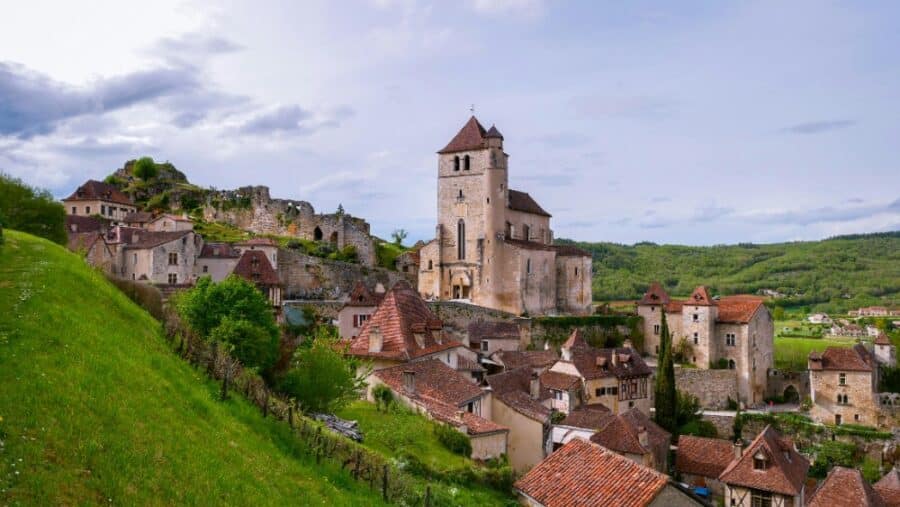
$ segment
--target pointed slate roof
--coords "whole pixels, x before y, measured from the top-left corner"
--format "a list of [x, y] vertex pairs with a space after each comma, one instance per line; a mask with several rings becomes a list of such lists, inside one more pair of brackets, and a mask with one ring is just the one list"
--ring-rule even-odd
[[641, 305], [666, 305], [671, 301], [669, 296], [663, 287], [659, 282], [653, 281], [645, 293], [639, 303]]
[[[735, 485], [792, 496], [798, 495], [803, 488], [809, 467], [809, 461], [795, 450], [792, 443], [784, 438], [769, 424], [750, 444], [739, 459], [734, 460], [719, 477], [720, 481], [730, 485]], [[767, 459], [767, 467], [763, 470], [754, 470], [754, 458], [759, 452]]]
[[806, 507], [834, 507], [841, 506], [880, 507], [885, 505], [881, 497], [864, 479], [859, 470], [839, 466], [835, 466], [828, 474], [826, 478], [810, 497]]
[[509, 201], [508, 208], [514, 210], [549, 217], [553, 216], [546, 211], [526, 192], [509, 189], [508, 194]]
[[685, 303], [694, 306], [711, 306], [715, 305], [715, 302], [710, 295], [706, 286], [701, 285], [694, 290], [689, 298]]
[[464, 151], [481, 149], [485, 147], [485, 139], [487, 134], [484, 128], [474, 115], [473, 115], [451, 141], [441, 150], [437, 153], [442, 154]]
[[891, 345], [891, 342], [884, 332], [882, 330], [874, 341], [875, 346], [876, 345]]
[[368, 288], [364, 282], [358, 281], [354, 287], [345, 306], [354, 307], [368, 307], [377, 306], [383, 298], [383, 294], [376, 294]]
[[570, 350], [576, 348], [589, 348], [589, 346], [585, 340], [581, 331], [579, 328], [575, 328], [566, 341], [562, 346], [562, 348]]
[[271, 265], [265, 253], [258, 250], [245, 250], [242, 254], [232, 273], [259, 285], [268, 286], [276, 286], [281, 284], [277, 274]]
[[498, 138], [502, 140], [503, 140], [503, 136], [496, 127], [495, 125], [492, 125], [485, 136], [485, 138]]

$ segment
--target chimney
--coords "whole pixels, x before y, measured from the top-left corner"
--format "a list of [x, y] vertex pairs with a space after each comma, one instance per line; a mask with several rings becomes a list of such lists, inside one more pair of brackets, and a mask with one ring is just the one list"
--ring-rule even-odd
[[631, 340], [629, 339], [625, 339], [623, 345], [623, 347], [630, 350], [633, 349], [633, 344]]
[[735, 442], [733, 446], [734, 450], [734, 458], [739, 460], [742, 456], [743, 448], [743, 443], [739, 440], [735, 441]]
[[534, 371], [531, 376], [530, 383], [530, 395], [533, 400], [538, 400], [540, 396], [540, 382], [538, 374]]
[[618, 365], [618, 354], [616, 350], [617, 349], [612, 349], [611, 357], [612, 363], [614, 367]]
[[648, 433], [646, 427], [642, 425], [638, 427], [638, 437], [639, 443], [643, 448], [648, 448], [649, 442]]
[[410, 370], [405, 370], [403, 373], [403, 381], [404, 387], [407, 391], [411, 393], [415, 393], [415, 372]]

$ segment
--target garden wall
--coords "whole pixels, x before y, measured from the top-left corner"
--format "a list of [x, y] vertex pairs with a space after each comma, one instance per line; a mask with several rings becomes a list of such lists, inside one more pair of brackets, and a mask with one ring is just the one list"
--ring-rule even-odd
[[697, 397], [703, 409], [722, 410], [727, 409], [727, 399], [738, 400], [737, 387], [737, 370], [714, 370], [692, 369], [676, 367], [675, 372], [676, 388]]

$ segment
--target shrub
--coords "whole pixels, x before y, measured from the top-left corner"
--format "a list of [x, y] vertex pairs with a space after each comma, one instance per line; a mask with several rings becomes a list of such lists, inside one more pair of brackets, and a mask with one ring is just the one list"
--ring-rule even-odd
[[124, 279], [116, 277], [107, 273], [104, 273], [107, 279], [128, 297], [158, 320], [162, 321], [164, 318], [164, 311], [161, 291], [149, 284]]
[[467, 457], [471, 456], [472, 451], [471, 442], [468, 436], [450, 426], [442, 424], [435, 423], [434, 428], [435, 435], [442, 444], [449, 450], [454, 453]]
[[321, 331], [309, 346], [300, 346], [295, 353], [291, 368], [280, 383], [281, 390], [298, 401], [305, 412], [331, 412], [338, 409], [357, 397], [359, 393], [364, 387], [364, 380], [369, 371], [358, 372], [353, 362], [345, 358], [335, 338]]
[[690, 435], [702, 437], [716, 438], [718, 435], [716, 427], [709, 421], [698, 419], [683, 425], [679, 428], [679, 435]]
[[373, 388], [372, 394], [375, 400], [377, 410], [382, 411], [380, 410], [388, 411], [394, 400], [393, 392], [390, 388], [383, 384], [380, 384]]
[[1, 226], [35, 235], [63, 245], [67, 243], [67, 233], [65, 227], [65, 212], [62, 204], [56, 201], [48, 191], [29, 186], [20, 180], [0, 173], [0, 215], [3, 221]]
[[278, 337], [268, 333], [266, 329], [249, 321], [236, 318], [229, 315], [223, 318], [217, 327], [212, 330], [209, 336], [209, 341], [228, 344], [233, 347], [232, 354], [245, 366], [265, 371], [273, 365], [278, 356]]
[[158, 169], [155, 163], [151, 157], [143, 157], [135, 162], [133, 170], [134, 175], [142, 180], [146, 181], [155, 177], [158, 173]]
[[146, 209], [150, 211], [163, 211], [168, 210], [169, 206], [169, 196], [168, 192], [164, 192], [159, 194], [155, 195], [148, 200], [146, 205]]

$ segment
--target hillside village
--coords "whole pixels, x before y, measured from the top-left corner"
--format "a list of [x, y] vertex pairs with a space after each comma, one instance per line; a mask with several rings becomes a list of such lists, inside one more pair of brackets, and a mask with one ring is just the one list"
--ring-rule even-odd
[[[510, 189], [510, 168], [498, 127], [485, 128], [474, 115], [438, 154], [438, 222], [434, 239], [402, 250], [387, 267], [378, 258], [383, 241], [371, 236], [368, 222], [345, 213], [317, 214], [309, 202], [270, 197], [267, 187], [246, 187], [231, 191], [190, 189], [182, 175], [162, 207], [146, 189], [154, 180], [140, 181], [131, 162], [104, 182], [88, 180], [63, 200], [68, 247], [111, 277], [157, 288], [165, 299], [190, 289], [205, 277], [216, 283], [235, 275], [259, 288], [281, 325], [305, 325], [310, 315], [336, 330], [364, 385], [358, 396], [374, 404], [385, 396], [468, 438], [468, 457], [481, 463], [506, 459], [518, 478], [512, 489], [525, 505], [737, 505], [831, 505], [829, 499], [852, 487], [864, 492], [869, 505], [898, 505], [900, 479], [893, 467], [900, 394], [882, 390], [882, 378], [896, 368], [896, 348], [882, 328], [835, 321], [823, 314], [810, 315], [809, 323], [831, 327], [831, 334], [855, 341], [808, 353], [808, 365], [798, 372], [776, 369], [776, 321], [765, 297], [757, 295], [721, 295], [700, 284], [684, 300], [671, 297], [660, 282], [646, 279], [646, 292], [629, 310], [595, 307], [592, 296], [593, 263], [590, 252], [554, 240], [550, 214], [527, 192]], [[837, 435], [856, 446], [857, 452], [876, 460], [884, 476], [872, 487], [858, 470], [828, 463], [822, 448]], [[671, 373], [678, 404], [695, 402], [679, 425], [660, 420], [659, 379]], [[895, 309], [862, 308], [846, 318], [891, 317]], [[224, 227], [239, 239], [225, 242], [209, 224]], [[857, 440], [882, 442], [884, 451]]]

